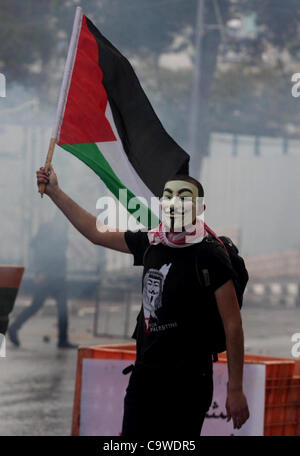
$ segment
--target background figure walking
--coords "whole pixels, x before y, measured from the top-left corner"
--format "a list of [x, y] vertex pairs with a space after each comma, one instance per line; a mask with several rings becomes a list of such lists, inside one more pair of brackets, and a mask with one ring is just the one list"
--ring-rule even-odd
[[17, 317], [9, 328], [8, 333], [9, 338], [15, 346], [20, 346], [20, 341], [18, 336], [18, 332], [25, 322], [28, 320], [41, 309], [47, 297], [52, 297], [56, 300], [58, 316], [58, 341], [57, 346], [60, 348], [76, 348], [76, 345], [70, 343], [68, 339], [68, 321], [67, 298], [66, 267], [67, 233], [68, 225], [64, 219], [60, 214], [56, 213], [55, 217], [49, 222], [41, 224], [36, 235], [31, 241], [34, 276], [34, 287], [33, 298], [30, 306], [24, 309]]

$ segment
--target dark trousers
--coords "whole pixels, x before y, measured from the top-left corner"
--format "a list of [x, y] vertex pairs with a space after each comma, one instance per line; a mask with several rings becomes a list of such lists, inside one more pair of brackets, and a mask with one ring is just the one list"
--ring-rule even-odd
[[124, 400], [124, 411], [122, 429], [122, 437], [157, 438], [174, 438], [199, 437], [205, 416], [212, 402], [213, 388], [213, 381], [212, 370], [204, 372], [197, 372], [193, 370], [168, 370], [135, 368], [132, 372], [129, 381]]
[[17, 317], [11, 326], [13, 329], [18, 330], [31, 317], [42, 307], [47, 297], [52, 297], [56, 300], [58, 315], [58, 342], [62, 343], [68, 340], [68, 321], [67, 304], [66, 283], [65, 279], [57, 278], [45, 278], [43, 281], [35, 285], [33, 299], [31, 305], [23, 310]]

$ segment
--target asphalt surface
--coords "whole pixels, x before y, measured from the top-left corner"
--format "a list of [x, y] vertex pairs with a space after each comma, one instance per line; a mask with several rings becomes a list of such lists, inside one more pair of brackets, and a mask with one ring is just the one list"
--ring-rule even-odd
[[[77, 355], [77, 349], [58, 349], [56, 345], [56, 322], [55, 317], [35, 316], [22, 329], [19, 334], [22, 347], [14, 348], [6, 336], [6, 358], [0, 358], [0, 436], [50, 436], [71, 435], [71, 429]], [[71, 316], [70, 338], [72, 342], [82, 345], [99, 345], [128, 342], [123, 339], [100, 338], [94, 339], [89, 332], [92, 325], [91, 318], [83, 317], [79, 318]], [[45, 335], [49, 338], [49, 342], [44, 342]]]
[[[70, 435], [71, 429], [77, 350], [59, 350], [56, 346], [56, 317], [39, 314], [27, 323], [20, 332], [21, 348], [15, 348], [7, 341], [6, 358], [0, 358], [0, 436], [25, 436]], [[300, 332], [300, 309], [279, 309], [250, 308], [242, 310], [245, 338], [245, 351], [249, 353], [263, 354], [273, 356], [291, 357], [291, 337], [293, 333]], [[81, 317], [72, 315], [70, 319], [70, 339], [81, 345], [99, 345], [115, 343], [128, 343], [128, 339], [116, 338], [93, 338], [92, 333], [92, 313]], [[43, 341], [45, 334], [50, 339], [47, 343]]]

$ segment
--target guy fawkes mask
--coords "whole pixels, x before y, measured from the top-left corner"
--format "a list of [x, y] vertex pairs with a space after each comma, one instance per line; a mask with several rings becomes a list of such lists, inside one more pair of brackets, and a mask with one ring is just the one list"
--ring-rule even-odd
[[190, 182], [183, 180], [171, 180], [166, 183], [163, 192], [161, 200], [162, 216], [162, 220], [167, 229], [172, 232], [181, 232], [187, 230], [195, 221], [197, 215], [198, 199], [198, 190], [197, 186]]

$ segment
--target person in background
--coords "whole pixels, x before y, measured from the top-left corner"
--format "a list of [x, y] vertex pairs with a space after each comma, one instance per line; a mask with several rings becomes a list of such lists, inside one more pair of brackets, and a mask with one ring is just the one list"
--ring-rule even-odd
[[10, 326], [8, 330], [8, 336], [10, 340], [15, 346], [20, 347], [20, 342], [18, 332], [25, 323], [42, 308], [46, 298], [51, 297], [56, 300], [58, 316], [58, 348], [76, 348], [77, 346], [69, 342], [68, 335], [67, 285], [66, 278], [66, 265], [67, 233], [68, 225], [63, 217], [58, 211], [52, 220], [40, 225], [37, 233], [31, 242], [34, 277], [34, 287], [33, 298], [30, 306], [24, 309], [16, 318]]

